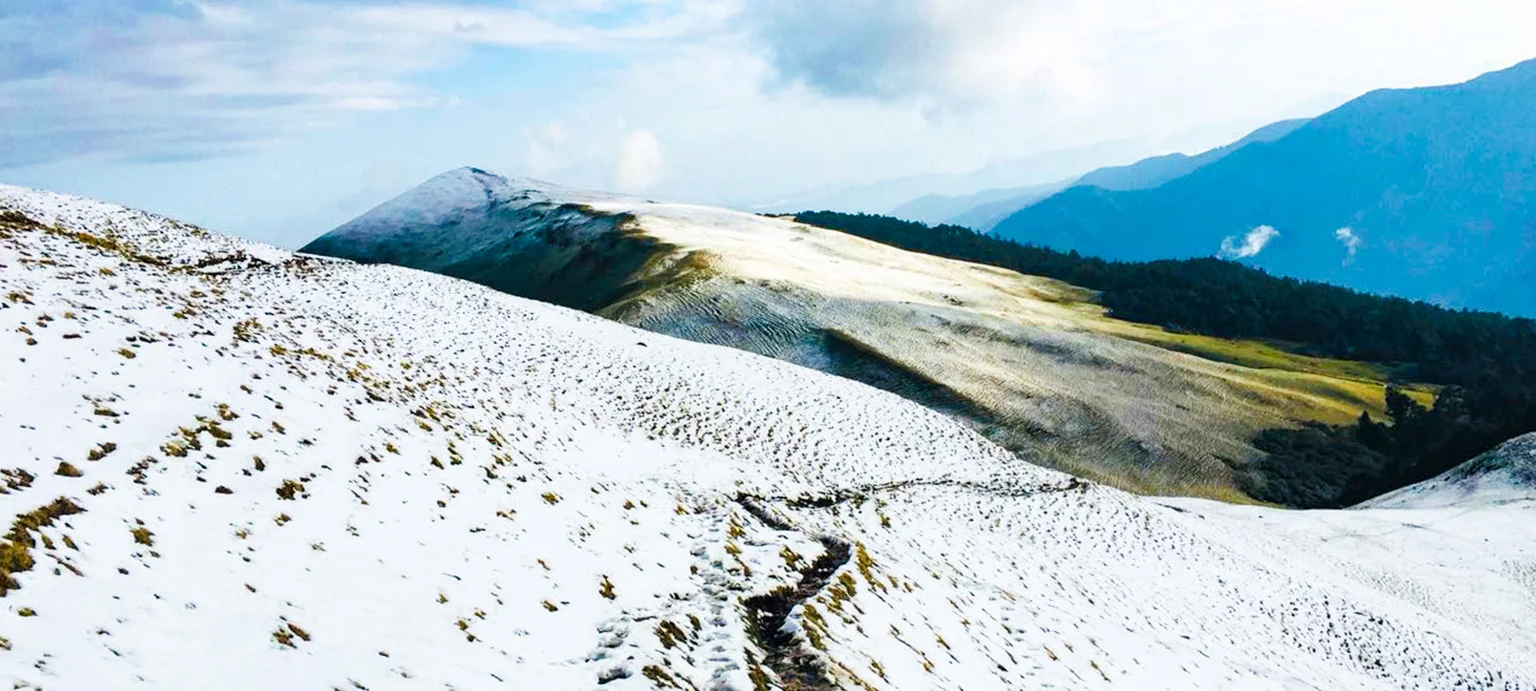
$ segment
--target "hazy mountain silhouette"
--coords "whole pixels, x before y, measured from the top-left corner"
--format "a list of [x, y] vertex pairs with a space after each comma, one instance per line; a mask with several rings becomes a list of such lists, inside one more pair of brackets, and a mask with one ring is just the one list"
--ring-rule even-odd
[[[1214, 162], [1151, 189], [1118, 191], [1087, 185], [1075, 186], [1022, 210], [995, 226], [1002, 237], [1117, 259], [1177, 258], [1219, 254], [1229, 238], [1232, 255], [1272, 272], [1339, 283], [1353, 288], [1525, 315], [1536, 314], [1536, 220], [1526, 199], [1536, 193], [1536, 60], [1456, 85], [1370, 92], [1272, 142], [1247, 145]], [[1245, 243], [1251, 233], [1268, 242]], [[1252, 233], [1262, 225], [1275, 232]]]
[[1144, 159], [1132, 164], [1099, 168], [1074, 179], [1070, 178], [1048, 184], [988, 190], [968, 196], [926, 195], [895, 208], [890, 215], [933, 224], [950, 223], [983, 231], [988, 231], [1013, 213], [1073, 186], [1088, 185], [1116, 191], [1145, 189], [1157, 186], [1219, 160], [1250, 143], [1275, 141], [1303, 125], [1309, 120], [1302, 118], [1279, 121], [1258, 129], [1236, 142], [1194, 155], [1174, 153]]

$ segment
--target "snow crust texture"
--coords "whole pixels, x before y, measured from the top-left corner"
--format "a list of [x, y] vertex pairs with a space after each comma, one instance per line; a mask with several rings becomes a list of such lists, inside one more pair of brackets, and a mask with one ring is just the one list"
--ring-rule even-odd
[[948, 418], [871, 387], [735, 350], [686, 342], [422, 272], [294, 255], [117, 206], [0, 185], [0, 519], [5, 530], [0, 607], [0, 675], [18, 688], [65, 689], [950, 689], [1089, 688], [1420, 689], [1536, 687], [1536, 549], [1528, 503], [1420, 510], [1286, 513], [1189, 500], [1159, 504], [1027, 464]]

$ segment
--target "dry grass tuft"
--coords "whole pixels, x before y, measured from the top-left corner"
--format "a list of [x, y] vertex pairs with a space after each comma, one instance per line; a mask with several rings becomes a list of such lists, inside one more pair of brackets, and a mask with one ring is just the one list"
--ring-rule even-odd
[[85, 512], [82, 507], [65, 497], [60, 497], [48, 504], [17, 516], [0, 547], [0, 597], [4, 597], [8, 591], [20, 588], [20, 584], [14, 579], [14, 574], [31, 570], [35, 564], [29, 550], [37, 544], [32, 534], [39, 532], [40, 528], [51, 526], [57, 518]]

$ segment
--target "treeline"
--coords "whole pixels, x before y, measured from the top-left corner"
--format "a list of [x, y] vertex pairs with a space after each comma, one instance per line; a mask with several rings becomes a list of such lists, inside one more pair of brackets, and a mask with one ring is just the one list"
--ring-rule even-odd
[[1515, 435], [1502, 420], [1473, 416], [1467, 403], [1467, 390], [1456, 386], [1444, 389], [1431, 408], [1423, 408], [1397, 388], [1389, 386], [1386, 395], [1388, 422], [1375, 421], [1365, 414], [1353, 425], [1342, 428], [1311, 424], [1299, 430], [1273, 429], [1259, 433], [1253, 445], [1269, 454], [1243, 477], [1245, 491], [1256, 498], [1292, 506], [1315, 508], [1342, 508], [1440, 474]]
[[1349, 427], [1266, 431], [1254, 443], [1271, 455], [1244, 477], [1248, 493], [1263, 500], [1304, 507], [1344, 506], [1434, 476], [1514, 436], [1536, 429], [1536, 322], [1489, 313], [1451, 310], [1419, 302], [1367, 294], [1331, 285], [1275, 276], [1237, 263], [1211, 258], [1141, 262], [1115, 262], [1013, 242], [952, 225], [933, 226], [882, 216], [821, 211], [797, 214], [800, 222], [844, 232], [905, 249], [1058, 279], [1099, 292], [1099, 302], [1117, 318], [1219, 337], [1269, 340], [1304, 354], [1387, 364], [1400, 380], [1446, 386], [1433, 409], [1423, 409], [1395, 390], [1388, 395], [1389, 421], [1363, 420]]

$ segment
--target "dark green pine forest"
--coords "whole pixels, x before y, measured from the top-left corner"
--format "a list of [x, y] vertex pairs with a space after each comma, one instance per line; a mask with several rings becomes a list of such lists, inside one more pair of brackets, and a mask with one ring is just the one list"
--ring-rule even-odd
[[1425, 409], [1391, 386], [1387, 393], [1388, 420], [1361, 419], [1349, 426], [1265, 430], [1252, 441], [1269, 456], [1243, 471], [1242, 486], [1254, 498], [1296, 507], [1321, 508], [1349, 506], [1397, 488], [1433, 477], [1511, 438], [1536, 429], [1536, 322], [1485, 312], [1451, 310], [1421, 302], [1369, 294], [1331, 285], [1276, 276], [1233, 262], [1212, 258], [1134, 262], [1108, 261], [1002, 239], [954, 225], [931, 226], [883, 216], [820, 211], [797, 214], [798, 221], [905, 249], [1053, 278], [1099, 292], [1099, 302], [1116, 318], [1161, 326], [1171, 330], [1236, 339], [1262, 339], [1303, 354], [1385, 364], [1399, 383], [1428, 383], [1443, 386], [1432, 409]]

